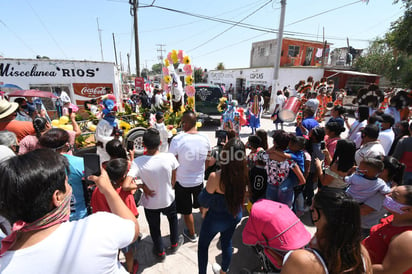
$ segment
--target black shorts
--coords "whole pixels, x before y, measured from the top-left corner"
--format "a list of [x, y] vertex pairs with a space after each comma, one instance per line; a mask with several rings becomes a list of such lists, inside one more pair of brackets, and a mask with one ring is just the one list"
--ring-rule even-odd
[[187, 215], [192, 213], [192, 208], [199, 208], [200, 206], [198, 201], [198, 197], [203, 188], [203, 183], [197, 186], [193, 187], [185, 187], [181, 186], [178, 182], [176, 182], [175, 187], [175, 194], [176, 208], [178, 213], [182, 214]]

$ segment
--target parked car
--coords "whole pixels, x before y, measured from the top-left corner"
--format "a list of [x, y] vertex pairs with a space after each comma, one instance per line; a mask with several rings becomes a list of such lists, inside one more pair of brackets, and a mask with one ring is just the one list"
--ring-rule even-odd
[[199, 114], [199, 118], [205, 121], [216, 120], [220, 120], [220, 114], [217, 108], [219, 103], [219, 99], [223, 96], [223, 90], [219, 86], [211, 84], [201, 83], [203, 84], [195, 84], [194, 86], [196, 90], [195, 101], [195, 109]]

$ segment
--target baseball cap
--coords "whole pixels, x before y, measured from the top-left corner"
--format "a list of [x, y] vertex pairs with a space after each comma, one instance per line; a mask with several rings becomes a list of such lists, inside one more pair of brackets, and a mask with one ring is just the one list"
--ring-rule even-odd
[[301, 248], [308, 244], [311, 238], [311, 235], [300, 220], [287, 205], [269, 200], [261, 199], [253, 204], [250, 215], [242, 234], [243, 243], [247, 245], [261, 245], [283, 251], [287, 251]]
[[382, 113], [381, 117], [383, 121], [382, 122], [384, 123], [388, 123], [392, 126], [395, 122], [395, 120], [393, 116], [389, 114], [385, 114], [387, 113], [383, 114]]

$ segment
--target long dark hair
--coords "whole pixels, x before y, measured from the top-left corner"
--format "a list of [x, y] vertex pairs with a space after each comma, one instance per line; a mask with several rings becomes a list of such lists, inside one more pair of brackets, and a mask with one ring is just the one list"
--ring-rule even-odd
[[234, 216], [238, 214], [244, 201], [245, 190], [248, 180], [248, 172], [246, 158], [245, 146], [239, 138], [232, 138], [224, 146], [221, 153], [221, 170], [220, 187], [224, 192], [225, 199], [229, 210]]
[[256, 135], [260, 137], [261, 139], [261, 147], [265, 150], [269, 149], [268, 148], [268, 141], [267, 132], [263, 129], [257, 129], [256, 131]]
[[405, 171], [405, 164], [404, 164], [400, 162], [395, 158], [391, 156], [385, 156], [383, 158], [384, 170], [385, 168], [388, 172], [388, 180], [397, 184], [400, 185], [402, 184], [404, 169]]
[[57, 189], [66, 193], [65, 183], [66, 177], [69, 173], [69, 166], [67, 158], [49, 149], [39, 149], [24, 154], [13, 157], [0, 164], [0, 210], [1, 214], [7, 217], [11, 223], [20, 220], [30, 223], [44, 216], [53, 209], [51, 203], [53, 194]]
[[48, 122], [45, 118], [41, 117], [36, 117], [32, 122], [34, 128], [36, 133], [36, 137], [39, 139], [41, 137], [41, 133], [45, 131], [46, 127], [46, 126]]
[[322, 212], [326, 219], [326, 223], [322, 229], [317, 231], [317, 238], [320, 251], [323, 256], [327, 257], [326, 262], [329, 273], [341, 273], [345, 272], [356, 273], [366, 273], [362, 259], [361, 248], [361, 230], [360, 209], [359, 204], [345, 193], [340, 191], [328, 190], [322, 189], [314, 196], [314, 208]]
[[354, 166], [355, 162], [354, 158], [356, 150], [356, 145], [353, 141], [346, 139], [340, 139], [337, 143], [334, 155], [332, 160], [331, 165], [336, 162], [338, 163], [338, 170], [341, 171], [346, 172]]
[[358, 112], [359, 116], [358, 117], [358, 121], [361, 122], [368, 119], [369, 115], [369, 107], [365, 105], [360, 105], [358, 108]]

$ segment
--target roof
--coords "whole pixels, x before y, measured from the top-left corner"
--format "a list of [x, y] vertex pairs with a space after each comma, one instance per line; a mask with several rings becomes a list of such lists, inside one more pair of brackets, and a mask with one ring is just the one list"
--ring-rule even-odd
[[360, 76], [369, 76], [380, 77], [380, 75], [368, 73], [359, 72], [357, 71], [341, 70], [325, 70], [325, 72], [332, 72], [338, 74], [346, 74]]

